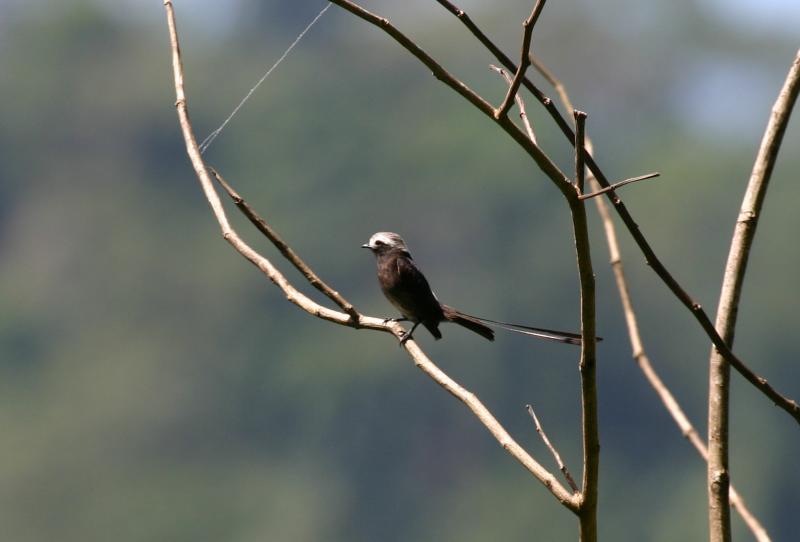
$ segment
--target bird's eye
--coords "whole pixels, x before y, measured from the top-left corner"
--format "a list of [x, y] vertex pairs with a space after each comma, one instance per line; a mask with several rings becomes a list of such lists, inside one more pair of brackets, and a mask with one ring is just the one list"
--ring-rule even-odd
[[382, 246], [386, 244], [384, 242], [380, 240], [377, 240], [374, 242], [375, 246]]

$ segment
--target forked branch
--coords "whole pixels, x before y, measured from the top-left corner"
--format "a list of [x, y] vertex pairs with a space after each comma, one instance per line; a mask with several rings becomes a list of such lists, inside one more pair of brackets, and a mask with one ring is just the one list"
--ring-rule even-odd
[[[606, 195], [644, 256], [647, 263], [678, 300], [689, 310], [720, 353], [745, 379], [791, 416], [800, 424], [800, 406], [797, 402], [782, 395], [769, 384], [767, 380], [754, 372], [741, 360], [737, 357], [717, 332], [715, 327], [701, 305], [687, 293], [657, 256], [620, 197], [612, 189]], [[457, 17], [470, 31], [495, 57], [505, 68], [516, 73], [517, 65], [495, 45], [477, 26], [464, 11], [448, 0], [436, 1]], [[521, 82], [546, 109], [570, 144], [574, 144], [575, 134], [572, 128], [557, 109], [552, 100], [548, 97], [525, 76]], [[591, 171], [601, 188], [608, 188], [611, 184], [590, 153], [585, 156], [587, 168]], [[564, 192], [564, 188], [555, 183]]]
[[530, 64], [530, 49], [533, 29], [545, 4], [545, 0], [538, 0], [529, 17], [523, 22], [523, 35], [519, 65], [505, 97], [502, 103], [494, 113], [496, 119], [506, 116], [514, 101], [525, 73]]

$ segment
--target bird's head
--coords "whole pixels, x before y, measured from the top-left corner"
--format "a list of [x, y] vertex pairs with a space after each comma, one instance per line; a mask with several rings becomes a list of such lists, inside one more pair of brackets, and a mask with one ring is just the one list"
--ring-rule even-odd
[[362, 248], [367, 248], [377, 255], [393, 251], [400, 251], [409, 254], [408, 249], [404, 241], [398, 234], [391, 232], [377, 232], [371, 236], [367, 244], [362, 245]]

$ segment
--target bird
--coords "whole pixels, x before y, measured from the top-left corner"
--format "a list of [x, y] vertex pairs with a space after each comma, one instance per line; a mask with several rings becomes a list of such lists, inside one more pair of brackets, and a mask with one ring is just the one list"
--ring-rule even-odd
[[487, 324], [492, 324], [501, 328], [547, 340], [580, 345], [582, 335], [571, 333], [496, 321], [467, 314], [441, 303], [433, 292], [426, 278], [414, 261], [405, 242], [399, 234], [391, 232], [376, 232], [363, 247], [370, 250], [376, 257], [378, 282], [385, 296], [392, 305], [400, 311], [402, 318], [388, 318], [384, 321], [409, 321], [413, 323], [411, 330], [405, 333], [400, 340], [401, 345], [410, 339], [418, 326], [422, 324], [436, 340], [443, 338], [438, 325], [443, 322], [452, 322], [468, 329], [490, 341], [494, 341], [495, 333]]

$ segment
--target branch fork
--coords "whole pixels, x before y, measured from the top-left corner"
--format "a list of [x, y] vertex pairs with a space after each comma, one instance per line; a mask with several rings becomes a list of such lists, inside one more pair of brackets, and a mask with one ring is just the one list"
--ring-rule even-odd
[[503, 102], [494, 112], [494, 117], [497, 121], [506, 116], [515, 100], [518, 91], [524, 77], [525, 72], [530, 65], [530, 51], [533, 29], [545, 4], [545, 0], [538, 0], [530, 15], [523, 23], [523, 35], [521, 49], [520, 61]]

